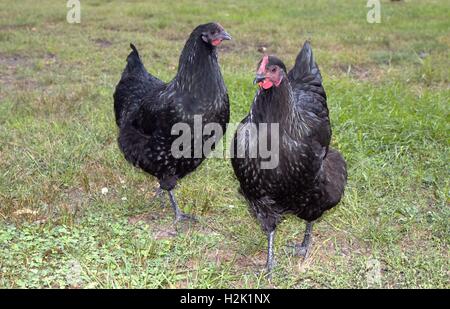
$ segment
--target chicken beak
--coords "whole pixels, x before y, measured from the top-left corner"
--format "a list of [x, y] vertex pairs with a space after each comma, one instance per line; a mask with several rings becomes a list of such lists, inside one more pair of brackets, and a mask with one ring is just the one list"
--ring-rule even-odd
[[253, 82], [253, 84], [256, 84], [265, 80], [265, 75], [259, 74], [257, 74]]
[[233, 38], [225, 31], [221, 31], [218, 37], [218, 39], [225, 40], [230, 40]]

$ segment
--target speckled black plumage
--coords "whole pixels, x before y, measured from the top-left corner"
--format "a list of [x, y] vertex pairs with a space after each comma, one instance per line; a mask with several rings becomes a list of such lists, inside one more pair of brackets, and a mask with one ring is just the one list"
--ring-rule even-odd
[[[176, 123], [186, 123], [192, 128], [192, 146], [194, 142], [193, 127], [194, 115], [202, 115], [204, 123], [212, 122], [219, 123], [225, 133], [225, 126], [229, 119], [229, 101], [227, 91], [220, 70], [217, 57], [216, 47], [202, 40], [202, 33], [222, 29], [220, 25], [213, 23], [198, 26], [191, 34], [186, 43], [180, 57], [178, 70], [177, 74], [172, 81], [165, 83], [148, 73], [142, 63], [135, 47], [131, 45], [133, 50], [127, 58], [127, 65], [114, 94], [114, 106], [117, 125], [119, 126], [119, 146], [128, 161], [148, 173], [158, 178], [161, 188], [170, 191], [175, 187], [177, 180], [183, 177], [197, 168], [205, 158], [176, 158], [171, 155], [171, 144], [179, 135], [171, 135], [171, 128]], [[203, 141], [209, 137], [198, 137], [198, 141]], [[216, 141], [220, 139], [222, 135], [216, 134]]]
[[310, 44], [306, 42], [296, 60], [294, 68], [287, 74], [284, 64], [275, 57], [269, 57], [269, 65], [277, 65], [283, 69], [285, 77], [279, 86], [266, 90], [259, 88], [249, 114], [243, 120], [233, 140], [235, 150], [239, 147], [248, 148], [248, 140], [238, 137], [240, 131], [250, 124], [269, 123], [279, 123], [280, 138], [279, 147], [279, 166], [273, 169], [260, 169], [261, 157], [253, 158], [246, 157], [242, 158], [232, 157], [232, 165], [236, 176], [240, 183], [240, 191], [248, 201], [251, 212], [258, 220], [266, 233], [270, 235], [285, 214], [292, 214], [309, 222], [318, 218], [327, 210], [335, 206], [340, 200], [343, 193], [347, 177], [345, 161], [338, 151], [329, 148], [331, 136], [330, 122], [325, 93], [320, 72], [314, 60]]

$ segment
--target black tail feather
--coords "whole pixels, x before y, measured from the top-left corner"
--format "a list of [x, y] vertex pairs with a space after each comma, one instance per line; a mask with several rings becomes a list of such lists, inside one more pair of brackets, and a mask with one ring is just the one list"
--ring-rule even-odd
[[321, 83], [322, 82], [322, 78], [320, 74], [320, 71], [315, 61], [310, 43], [309, 41], [305, 41], [302, 49], [298, 55], [295, 62], [294, 68], [289, 72], [289, 76], [290, 80], [296, 81], [300, 81], [305, 79], [306, 77], [310, 76]]
[[133, 43], [130, 43], [130, 48], [137, 54], [138, 58], [139, 56], [137, 49]]
[[128, 55], [127, 60], [127, 65], [126, 69], [128, 73], [130, 73], [136, 69], [142, 69], [143, 67], [143, 65], [136, 47], [131, 43], [130, 42], [130, 46], [132, 50], [132, 52]]
[[124, 114], [125, 114], [130, 110], [130, 106], [134, 106], [139, 105], [146, 93], [164, 84], [163, 82], [148, 73], [140, 58], [137, 48], [130, 42], [131, 51], [127, 58], [127, 64], [122, 74], [121, 79], [116, 88], [114, 95], [114, 105], [117, 125], [120, 126]]

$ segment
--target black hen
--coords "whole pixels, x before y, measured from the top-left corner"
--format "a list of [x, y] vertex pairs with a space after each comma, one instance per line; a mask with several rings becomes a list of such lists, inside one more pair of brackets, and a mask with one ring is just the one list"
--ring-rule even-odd
[[[275, 230], [284, 214], [292, 214], [307, 221], [305, 236], [301, 245], [296, 245], [296, 252], [306, 257], [311, 235], [312, 222], [339, 202], [343, 193], [347, 178], [346, 163], [338, 151], [329, 148], [331, 130], [326, 98], [319, 69], [314, 60], [310, 44], [306, 42], [296, 60], [294, 68], [287, 74], [286, 68], [282, 61], [272, 56], [265, 56], [260, 62], [255, 81], [259, 86], [249, 114], [243, 120], [234, 137], [233, 144], [235, 152], [232, 159], [232, 165], [240, 184], [240, 191], [248, 202], [252, 213], [259, 221], [268, 238], [268, 250], [267, 267], [270, 275], [273, 265], [273, 240]], [[268, 138], [269, 143], [276, 146], [278, 140], [278, 152], [274, 152], [275, 162], [279, 162], [275, 168], [262, 168], [263, 159], [260, 154], [252, 157], [250, 148], [261, 144], [263, 138]], [[264, 123], [268, 124], [267, 136], [260, 136]], [[279, 131], [275, 129], [274, 123], [279, 125]], [[251, 126], [255, 129], [252, 134]]]
[[[229, 120], [229, 100], [218, 62], [216, 48], [222, 41], [231, 39], [227, 32], [217, 22], [201, 25], [194, 29], [187, 41], [181, 54], [177, 74], [172, 81], [165, 83], [148, 73], [144, 67], [135, 47], [131, 44], [132, 51], [127, 58], [127, 65], [117, 86], [114, 95], [114, 105], [116, 120], [119, 130], [118, 143], [126, 159], [135, 166], [156, 177], [160, 185], [159, 193], [169, 192], [170, 201], [175, 213], [176, 221], [191, 218], [181, 212], [176, 202], [172, 191], [176, 185], [177, 181], [197, 168], [205, 158], [208, 153], [201, 151], [200, 155], [194, 156], [194, 148], [202, 146], [207, 139], [217, 142], [225, 131], [226, 124]], [[193, 150], [186, 153], [182, 156], [172, 154], [172, 144], [180, 136], [172, 132], [173, 125], [182, 123], [187, 124], [191, 130], [187, 138], [191, 144], [182, 146]], [[194, 116], [201, 116], [202, 124], [217, 123], [221, 126], [223, 132], [216, 132], [208, 136], [194, 135]]]

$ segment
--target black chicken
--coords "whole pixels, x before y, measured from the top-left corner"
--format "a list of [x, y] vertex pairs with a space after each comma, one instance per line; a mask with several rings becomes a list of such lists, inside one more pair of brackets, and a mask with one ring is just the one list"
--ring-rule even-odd
[[[307, 41], [296, 59], [294, 68], [288, 73], [282, 61], [272, 56], [264, 56], [259, 64], [255, 81], [259, 86], [249, 114], [242, 121], [234, 137], [233, 146], [232, 166], [240, 184], [240, 191], [248, 202], [252, 213], [259, 221], [268, 238], [268, 250], [267, 265], [268, 273], [271, 274], [274, 258], [273, 243], [275, 230], [284, 214], [292, 214], [307, 221], [303, 244], [295, 245], [296, 253], [306, 257], [310, 242], [313, 221], [321, 216], [323, 212], [335, 206], [341, 199], [347, 179], [346, 162], [338, 151], [329, 148], [331, 130], [326, 98], [319, 69], [314, 59], [310, 45]], [[261, 164], [264, 160], [259, 153], [255, 157], [250, 156], [251, 147], [261, 147], [262, 138], [267, 138], [269, 144], [274, 145], [274, 138], [278, 138], [279, 150], [276, 154], [278, 163], [275, 168], [261, 168]], [[267, 136], [261, 136], [261, 123], [267, 123]], [[279, 124], [278, 133], [272, 124]], [[253, 126], [258, 134], [252, 132], [249, 128]]]
[[[216, 47], [224, 40], [231, 40], [230, 36], [218, 23], [208, 23], [195, 28], [188, 39], [181, 54], [179, 61], [178, 72], [172, 81], [165, 83], [148, 73], [141, 62], [137, 49], [130, 43], [132, 50], [127, 59], [127, 64], [114, 93], [114, 105], [116, 121], [119, 128], [118, 144], [126, 159], [134, 165], [157, 178], [160, 185], [158, 195], [168, 191], [172, 208], [175, 213], [175, 220], [194, 219], [180, 211], [172, 191], [176, 185], [177, 181], [197, 168], [205, 158], [208, 153], [201, 151], [200, 156], [194, 156], [194, 148], [203, 146], [205, 141], [212, 138], [216, 143], [222, 137], [229, 119], [229, 100], [226, 87], [223, 80], [218, 62]], [[171, 148], [173, 142], [180, 136], [172, 132], [173, 125], [182, 123], [187, 124], [191, 130], [190, 137], [191, 144], [182, 147], [192, 147], [191, 151], [181, 157], [173, 155]], [[209, 123], [217, 123], [222, 127], [222, 132], [215, 132], [209, 136], [193, 135], [194, 116], [201, 117], [202, 125]]]

